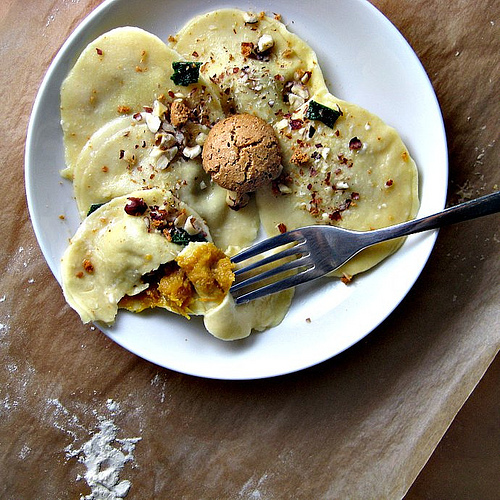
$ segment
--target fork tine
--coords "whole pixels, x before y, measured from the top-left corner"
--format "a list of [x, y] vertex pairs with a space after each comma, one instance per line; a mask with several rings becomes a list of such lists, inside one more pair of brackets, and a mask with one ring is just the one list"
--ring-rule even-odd
[[290, 231], [285, 233], [269, 238], [246, 249], [240, 252], [231, 258], [232, 262], [238, 263], [265, 252], [292, 242], [301, 243], [306, 241], [305, 237], [300, 234], [300, 232], [294, 231]]
[[296, 255], [299, 256], [303, 256], [305, 252], [302, 247], [305, 241], [292, 247], [286, 248], [286, 249], [273, 254], [240, 268], [235, 270], [234, 273], [237, 276], [248, 272], [282, 259]]
[[253, 300], [275, 293], [285, 290], [318, 278], [325, 274], [311, 266], [310, 268], [288, 277], [282, 280], [277, 281], [234, 297], [235, 302], [237, 305], [246, 303]]
[[279, 266], [274, 267], [256, 275], [243, 280], [240, 282], [234, 284], [231, 288], [231, 292], [235, 292], [238, 290], [263, 281], [281, 273], [303, 267], [309, 268], [314, 267], [314, 263], [308, 254], [299, 258], [285, 263]]

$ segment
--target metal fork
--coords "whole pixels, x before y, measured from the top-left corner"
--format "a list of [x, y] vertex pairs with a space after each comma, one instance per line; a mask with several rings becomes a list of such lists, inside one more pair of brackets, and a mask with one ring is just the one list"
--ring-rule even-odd
[[[500, 211], [500, 191], [494, 193], [460, 204], [433, 215], [376, 230], [361, 232], [325, 225], [313, 225], [289, 231], [256, 244], [232, 257], [232, 262], [236, 264], [252, 259], [246, 266], [235, 270], [236, 280], [230, 291], [238, 305], [255, 299], [275, 293], [321, 277], [343, 265], [362, 250], [378, 243], [404, 236], [496, 213]], [[270, 265], [282, 260], [285, 262], [270, 268]], [[275, 281], [270, 282], [273, 277]]]

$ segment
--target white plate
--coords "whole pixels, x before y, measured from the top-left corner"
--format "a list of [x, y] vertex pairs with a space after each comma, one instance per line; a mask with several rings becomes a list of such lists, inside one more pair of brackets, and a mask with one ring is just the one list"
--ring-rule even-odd
[[[357, 103], [376, 113], [400, 132], [419, 168], [421, 202], [420, 217], [440, 210], [444, 207], [447, 182], [447, 152], [444, 128], [438, 103], [428, 78], [416, 55], [395, 27], [377, 10], [365, 0], [316, 0], [307, 4], [285, 0], [220, 1], [206, 0], [111, 0], [104, 3], [81, 24], [65, 43], [50, 67], [38, 93], [28, 131], [26, 150], [26, 185], [29, 208], [35, 232], [44, 255], [54, 275], [60, 281], [60, 258], [79, 222], [70, 183], [62, 180], [58, 172], [64, 167], [62, 136], [59, 121], [59, 90], [63, 79], [85, 45], [104, 32], [117, 26], [132, 25], [144, 28], [165, 40], [194, 15], [221, 7], [237, 7], [247, 10], [281, 13], [290, 30], [302, 37], [315, 49], [332, 93], [343, 99]], [[187, 374], [216, 379], [254, 379], [280, 375], [303, 369], [329, 359], [357, 342], [379, 325], [396, 307], [416, 281], [431, 252], [436, 236], [435, 232], [410, 237], [399, 251], [373, 270], [357, 278], [348, 287], [337, 281], [321, 281], [298, 290], [291, 309], [280, 326], [262, 333], [252, 334], [248, 339], [228, 343], [216, 339], [206, 332], [198, 318], [189, 321], [160, 311], [137, 315], [120, 311], [116, 326], [104, 330], [107, 335], [128, 350], [159, 365]]]

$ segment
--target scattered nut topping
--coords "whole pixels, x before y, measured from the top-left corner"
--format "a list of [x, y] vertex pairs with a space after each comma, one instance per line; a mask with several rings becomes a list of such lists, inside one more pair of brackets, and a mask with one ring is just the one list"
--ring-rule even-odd
[[353, 276], [345, 273], [342, 274], [344, 275], [340, 278], [342, 282], [343, 283], [347, 285], [351, 283], [353, 278]]
[[296, 149], [293, 154], [290, 160], [291, 162], [292, 163], [298, 165], [302, 165], [306, 164], [309, 160], [309, 155], [302, 150], [300, 149]]
[[149, 129], [152, 133], [157, 133], [161, 125], [161, 119], [157, 116], [156, 116], [151, 113], [147, 113], [146, 116], [146, 123]]
[[197, 144], [197, 145], [190, 147], [185, 147], [183, 150], [183, 155], [186, 157], [191, 159], [195, 158], [201, 154], [202, 150], [201, 146]]
[[345, 190], [349, 188], [349, 184], [344, 181], [340, 181], [335, 184], [335, 188], [338, 190]]
[[145, 213], [148, 207], [144, 200], [141, 198], [129, 197], [124, 209], [127, 214], [133, 216], [139, 216]]
[[242, 42], [241, 45], [241, 54], [245, 57], [249, 57], [252, 53], [254, 49], [254, 46], [252, 42]]
[[92, 274], [94, 271], [94, 267], [90, 260], [88, 259], [84, 259], [83, 262], [83, 267], [85, 271], [89, 274]]
[[271, 35], [267, 34], [264, 34], [259, 38], [257, 46], [257, 52], [262, 53], [268, 50], [274, 46], [274, 40]]
[[363, 146], [363, 144], [361, 140], [357, 137], [354, 137], [350, 140], [349, 145], [349, 149], [354, 150], [358, 150], [362, 148]]
[[244, 20], [246, 24], [254, 24], [258, 22], [259, 20], [256, 14], [255, 14], [251, 12], [245, 12], [243, 15]]
[[170, 118], [171, 122], [174, 127], [180, 127], [186, 124], [189, 118], [190, 114], [190, 110], [188, 106], [182, 101], [173, 101], [170, 112]]
[[234, 191], [227, 190], [226, 195], [226, 204], [232, 209], [237, 211], [247, 205], [250, 199], [248, 193], [238, 193]]
[[117, 109], [117, 112], [121, 114], [126, 114], [130, 113], [131, 109], [129, 106], [121, 105], [119, 105]]

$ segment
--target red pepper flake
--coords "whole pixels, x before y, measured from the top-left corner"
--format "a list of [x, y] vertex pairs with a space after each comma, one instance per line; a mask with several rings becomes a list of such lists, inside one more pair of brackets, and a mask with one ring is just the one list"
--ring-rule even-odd
[[283, 223], [279, 223], [278, 225], [278, 229], [282, 235], [284, 233], [287, 231], [287, 228], [285, 224]]
[[390, 180], [387, 180], [385, 184], [387, 187], [391, 187], [393, 185], [394, 181], [392, 179], [388, 179]]
[[362, 148], [363, 146], [362, 142], [358, 137], [354, 137], [350, 140], [349, 145], [349, 149], [352, 150], [358, 150]]
[[360, 199], [360, 194], [357, 192], [352, 192], [351, 195], [351, 199], [355, 201]]
[[192, 56], [197, 58], [198, 56], [199, 58], [199, 55], [197, 51], [193, 51]]
[[311, 183], [310, 182], [307, 186], [307, 187], [308, 190], [312, 190], [312, 186], [313, 187]]
[[96, 53], [100, 56], [104, 55], [103, 54], [103, 51], [99, 48], [96, 48]]
[[292, 130], [298, 130], [302, 128], [303, 124], [303, 120], [299, 119], [293, 119], [291, 120], [290, 121], [290, 126]]

